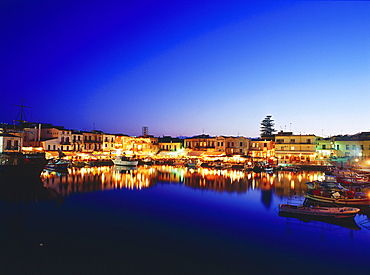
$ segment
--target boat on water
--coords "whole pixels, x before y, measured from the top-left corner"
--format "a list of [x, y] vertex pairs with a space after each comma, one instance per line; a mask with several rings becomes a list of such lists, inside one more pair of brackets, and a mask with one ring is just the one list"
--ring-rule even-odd
[[47, 164], [46, 163], [45, 168], [51, 170], [66, 169], [71, 165], [70, 161], [62, 159], [51, 159], [53, 160], [49, 160]]
[[299, 172], [301, 170], [299, 166], [280, 166], [280, 169], [283, 171], [295, 172]]
[[189, 160], [190, 161], [186, 161], [184, 164], [185, 167], [192, 168], [196, 168], [198, 166], [198, 162], [197, 161], [193, 161]]
[[310, 190], [319, 190], [344, 191], [349, 190], [345, 188], [339, 183], [330, 181], [321, 181], [315, 180], [317, 181], [306, 182], [307, 188]]
[[31, 177], [39, 177], [44, 167], [47, 162], [44, 152], [34, 152], [4, 152], [0, 153], [0, 182], [9, 182], [9, 179], [19, 179]]
[[289, 213], [303, 215], [311, 216], [315, 216], [331, 218], [341, 218], [339, 219], [348, 218], [354, 218], [355, 216], [360, 210], [359, 208], [347, 207], [325, 207], [315, 206], [297, 205], [283, 204], [279, 204], [279, 213]]
[[116, 157], [112, 160], [115, 165], [122, 166], [137, 166], [138, 164], [138, 160], [134, 160], [128, 157], [123, 155], [124, 156], [118, 156]]
[[339, 205], [351, 205], [355, 206], [360, 205], [370, 205], [370, 198], [363, 193], [359, 193], [354, 190], [355, 189], [351, 189], [346, 191], [345, 192], [345, 193], [337, 191], [333, 192], [326, 192], [322, 190], [314, 190], [307, 192], [304, 194], [305, 198], [315, 201], [322, 202]]

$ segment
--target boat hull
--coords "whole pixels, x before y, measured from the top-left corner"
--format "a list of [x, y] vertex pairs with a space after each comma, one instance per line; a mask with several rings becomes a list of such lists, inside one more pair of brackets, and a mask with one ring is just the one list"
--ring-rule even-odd
[[312, 216], [329, 218], [342, 219], [354, 218], [355, 216], [360, 210], [359, 208], [343, 207], [319, 207], [301, 206], [289, 205], [283, 204], [279, 204], [279, 213], [283, 213], [296, 214], [307, 216]]
[[45, 154], [41, 153], [31, 154], [13, 153], [0, 154], [0, 183], [11, 182], [12, 180], [25, 179], [36, 177], [40, 177], [42, 171], [46, 163]]
[[137, 166], [138, 162], [139, 161], [135, 161], [121, 160], [113, 160], [113, 162], [115, 165], [122, 166]]
[[311, 194], [306, 193], [305, 196], [305, 198], [310, 199], [316, 201], [334, 204], [341, 205], [370, 205], [370, 198], [347, 198], [349, 199], [341, 198], [337, 198], [327, 197]]

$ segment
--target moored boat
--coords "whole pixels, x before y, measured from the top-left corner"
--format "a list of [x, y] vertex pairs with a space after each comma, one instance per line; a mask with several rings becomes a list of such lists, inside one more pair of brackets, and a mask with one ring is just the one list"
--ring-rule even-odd
[[68, 160], [60, 159], [56, 159], [58, 160], [51, 159], [53, 160], [49, 160], [47, 164], [45, 166], [46, 169], [67, 169], [71, 164]]
[[45, 153], [41, 152], [13, 152], [9, 153], [0, 153], [0, 181], [19, 178], [39, 177], [46, 163]]
[[370, 205], [370, 198], [362, 193], [358, 195], [356, 195], [356, 191], [354, 190], [350, 190], [346, 191], [345, 195], [344, 195], [337, 191], [331, 194], [323, 192], [318, 190], [314, 190], [314, 192], [308, 192], [304, 194], [305, 198], [310, 199], [316, 201], [334, 204], [341, 205]]
[[360, 210], [359, 208], [347, 207], [327, 207], [313, 206], [297, 205], [283, 204], [279, 204], [279, 213], [290, 213], [311, 216], [315, 216], [331, 218], [353, 218]]
[[118, 156], [112, 160], [115, 165], [124, 166], [137, 166], [139, 161], [131, 159], [126, 156]]

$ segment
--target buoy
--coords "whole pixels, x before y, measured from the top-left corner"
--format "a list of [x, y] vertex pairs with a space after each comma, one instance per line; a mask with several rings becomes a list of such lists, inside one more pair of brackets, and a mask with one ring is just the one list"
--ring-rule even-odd
[[346, 194], [348, 198], [353, 198], [356, 193], [356, 190], [352, 189], [351, 189], [347, 191], [346, 190]]

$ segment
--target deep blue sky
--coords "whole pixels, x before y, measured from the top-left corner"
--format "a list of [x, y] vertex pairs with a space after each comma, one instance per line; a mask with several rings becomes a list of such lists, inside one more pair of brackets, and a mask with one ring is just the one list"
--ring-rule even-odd
[[272, 115], [277, 129], [316, 135], [350, 134], [362, 131], [370, 131], [370, 2], [336, 1], [114, 1], [74, 0], [58, 1], [27, 1], [5, 0], [0, 2], [1, 67], [0, 76], [0, 122], [10, 122], [16, 118], [22, 97], [27, 105], [26, 118], [31, 121], [47, 122], [73, 129], [87, 130], [98, 129], [106, 132], [140, 135], [142, 126], [148, 126], [150, 135], [190, 136], [198, 134], [258, 136], [262, 119], [268, 114]]

